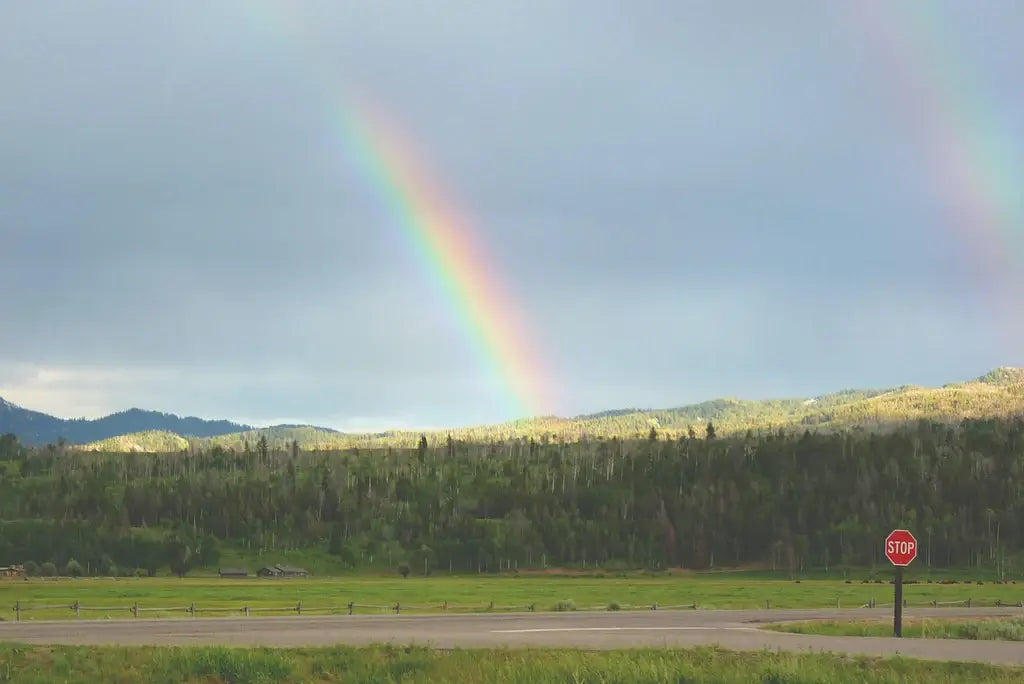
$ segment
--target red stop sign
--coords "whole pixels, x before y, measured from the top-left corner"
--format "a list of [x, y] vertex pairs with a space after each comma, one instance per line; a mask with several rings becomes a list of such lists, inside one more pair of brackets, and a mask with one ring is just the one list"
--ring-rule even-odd
[[903, 567], [907, 566], [916, 558], [918, 550], [917, 540], [908, 530], [896, 529], [889, 534], [885, 541], [885, 554], [888, 559], [895, 566], [899, 566]]

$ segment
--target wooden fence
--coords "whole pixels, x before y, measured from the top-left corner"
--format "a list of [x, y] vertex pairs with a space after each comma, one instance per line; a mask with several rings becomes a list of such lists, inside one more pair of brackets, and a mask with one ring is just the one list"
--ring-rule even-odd
[[[400, 614], [404, 611], [427, 613], [442, 613], [537, 612], [537, 604], [520, 605], [472, 604], [450, 604], [446, 602], [439, 604], [425, 605], [403, 604], [399, 602], [392, 604], [359, 604], [352, 602], [343, 605], [327, 606], [308, 606], [301, 602], [275, 607], [262, 606], [218, 607], [207, 608], [199, 607], [193, 602], [186, 606], [158, 607], [143, 607], [136, 603], [129, 606], [89, 606], [76, 601], [70, 604], [23, 604], [17, 601], [12, 609], [15, 615], [15, 621], [20, 621], [23, 614], [38, 611], [71, 611], [78, 617], [91, 612], [130, 614], [137, 619], [147, 613], [175, 614], [180, 613], [193, 617], [206, 614], [237, 615], [248, 616], [262, 614], [323, 614], [354, 615], [359, 612]], [[615, 603], [597, 606], [578, 607], [566, 605], [563, 609], [556, 605], [552, 612], [565, 611], [696, 609], [696, 604], [672, 605], [655, 604], [636, 606]]]
[[[358, 611], [376, 613], [389, 613], [400, 614], [404, 611], [427, 613], [442, 613], [537, 612], [536, 602], [527, 605], [465, 604], [454, 605], [447, 602], [432, 605], [388, 604], [359, 604], [352, 602], [344, 605], [326, 606], [304, 606], [302, 602], [274, 607], [263, 606], [219, 607], [204, 608], [192, 603], [186, 606], [158, 607], [143, 607], [134, 602], [131, 606], [85, 605], [77, 601], [70, 604], [23, 604], [17, 601], [12, 608], [16, 622], [21, 622], [23, 614], [39, 611], [71, 611], [77, 619], [85, 613], [128, 614], [137, 619], [147, 614], [172, 614], [179, 613], [193, 617], [218, 614], [223, 615], [296, 614], [356, 615]], [[613, 603], [604, 605], [577, 607], [570, 603], [558, 604], [548, 612], [573, 611], [655, 610], [697, 610], [697, 604], [662, 605], [656, 602], [652, 604], [636, 605]], [[986, 603], [969, 599], [943, 602], [934, 601], [915, 603], [915, 607], [1024, 607], [1024, 600], [1013, 603], [1000, 600]], [[892, 604], [880, 604], [872, 600], [857, 608], [866, 609], [891, 607]], [[765, 609], [772, 610], [770, 599], [765, 602]], [[904, 607], [912, 606], [905, 599]]]

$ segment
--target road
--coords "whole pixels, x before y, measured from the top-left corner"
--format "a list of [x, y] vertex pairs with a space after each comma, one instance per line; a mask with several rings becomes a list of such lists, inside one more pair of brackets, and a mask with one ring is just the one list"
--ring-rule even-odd
[[[563, 647], [597, 649], [715, 645], [736, 650], [826, 651], [879, 656], [898, 654], [914, 658], [1024, 665], [1024, 645], [1009, 642], [870, 637], [836, 637], [789, 634], [760, 630], [759, 624], [792, 620], [884, 618], [885, 612], [853, 609], [831, 610], [597, 612], [405, 616], [391, 615], [51, 621], [0, 623], [0, 642], [59, 644], [294, 646], [360, 645], [373, 643], [414, 644], [438, 648], [501, 647]], [[928, 609], [905, 609], [906, 618], [924, 617], [1024, 616], [1022, 608]]]

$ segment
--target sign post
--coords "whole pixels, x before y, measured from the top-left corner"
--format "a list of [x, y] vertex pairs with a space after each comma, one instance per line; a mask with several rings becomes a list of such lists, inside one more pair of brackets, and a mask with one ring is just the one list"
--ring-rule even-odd
[[884, 548], [887, 559], [895, 566], [894, 592], [894, 635], [902, 638], [902, 618], [903, 596], [902, 586], [903, 574], [903, 568], [909, 565], [917, 556], [918, 546], [916, 538], [907, 530], [897, 529], [891, 532], [886, 539]]

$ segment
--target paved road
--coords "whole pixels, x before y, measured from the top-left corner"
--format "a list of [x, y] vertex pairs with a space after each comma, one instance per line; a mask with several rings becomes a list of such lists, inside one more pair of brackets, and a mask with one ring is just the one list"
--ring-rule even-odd
[[[870, 655], [902, 655], [918, 658], [1024, 665], [1024, 644], [1010, 642], [815, 636], [770, 632], [759, 629], [759, 624], [791, 620], [885, 617], [884, 611], [844, 610], [684, 611], [409, 616], [383, 615], [171, 619], [44, 621], [0, 624], [0, 641], [45, 644], [95, 644], [320, 646], [324, 645], [384, 643], [426, 645], [439, 648], [468, 647], [568, 647], [604, 649], [650, 646], [684, 647], [716, 644], [727, 649], [746, 650], [828, 651]], [[1024, 608], [954, 609], [906, 609], [906, 617], [1023, 616]]]

